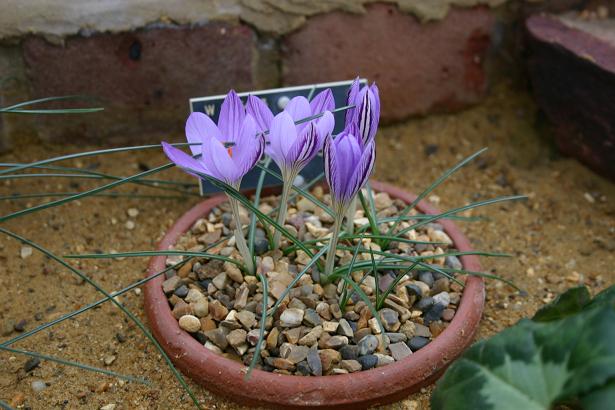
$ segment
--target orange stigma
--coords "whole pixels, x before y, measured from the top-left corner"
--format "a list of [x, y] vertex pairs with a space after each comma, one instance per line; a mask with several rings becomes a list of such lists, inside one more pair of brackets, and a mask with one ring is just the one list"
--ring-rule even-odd
[[232, 149], [232, 147], [228, 147], [227, 150], [228, 153], [231, 158], [232, 158], [233, 154]]

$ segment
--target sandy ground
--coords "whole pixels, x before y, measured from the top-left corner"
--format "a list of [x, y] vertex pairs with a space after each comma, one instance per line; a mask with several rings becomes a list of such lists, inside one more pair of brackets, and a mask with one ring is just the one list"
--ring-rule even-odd
[[[513, 281], [529, 293], [523, 298], [500, 282], [488, 281], [486, 309], [478, 337], [485, 338], [529, 315], [559, 292], [582, 281], [595, 293], [614, 281], [615, 217], [615, 186], [570, 159], [560, 158], [548, 139], [548, 129], [527, 93], [513, 91], [511, 86], [499, 85], [482, 105], [458, 114], [433, 116], [382, 129], [378, 137], [377, 178], [418, 193], [448, 167], [483, 146], [490, 150], [439, 188], [431, 199], [442, 209], [496, 196], [522, 193], [529, 196], [528, 202], [497, 205], [475, 211], [472, 215], [486, 215], [487, 221], [462, 223], [476, 249], [508, 252], [515, 257], [504, 259], [481, 259], [485, 270]], [[120, 383], [117, 379], [48, 362], [25, 374], [25, 356], [0, 353], [0, 398], [8, 402], [23, 397], [25, 407], [35, 409], [97, 409], [112, 402], [118, 409], [185, 409], [194, 408], [155, 349], [116, 307], [108, 304], [14, 345], [104, 368], [104, 357], [117, 356], [107, 368], [121, 373], [146, 377], [152, 382], [151, 388], [133, 383]], [[91, 198], [9, 221], [1, 226], [36, 241], [59, 255], [79, 252], [149, 250], [176, 218], [199, 200], [193, 197], [178, 199]], [[101, 298], [92, 288], [76, 279], [70, 272], [37, 253], [23, 260], [20, 256], [21, 243], [0, 236], [0, 321], [3, 341], [18, 333], [9, 333], [13, 324], [26, 319], [26, 330]], [[143, 277], [147, 262], [143, 257], [118, 261], [97, 260], [74, 263], [108, 290], [119, 289]], [[98, 166], [97, 170], [122, 176], [136, 173], [141, 163], [151, 167], [164, 163], [162, 152], [152, 151], [82, 159], [63, 164], [69, 166]], [[0, 181], [0, 194], [73, 191], [93, 186], [101, 181], [79, 180], [79, 186], [70, 186], [66, 179]], [[37, 160], [91, 147], [49, 146], [26, 139], [12, 153], [0, 156], [1, 162]], [[205, 408], [228, 409], [242, 408], [191, 384]], [[386, 408], [409, 409], [428, 408], [430, 388]], [[120, 299], [145, 322], [141, 296], [132, 291]], [[39, 199], [0, 202], [2, 215], [38, 203]], [[190, 181], [188, 177], [173, 169], [160, 177]], [[34, 393], [30, 383], [40, 379], [49, 385], [42, 392]], [[141, 211], [136, 218], [128, 218], [127, 210], [134, 207]], [[126, 229], [127, 219], [135, 221], [135, 229]], [[120, 192], [135, 192], [135, 186], [121, 188]], [[155, 193], [147, 189], [138, 189], [142, 193]], [[121, 344], [116, 335], [127, 338]]]

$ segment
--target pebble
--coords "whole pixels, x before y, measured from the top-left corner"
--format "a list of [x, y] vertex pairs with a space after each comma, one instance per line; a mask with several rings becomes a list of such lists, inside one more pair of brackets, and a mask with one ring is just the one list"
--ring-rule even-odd
[[367, 335], [360, 340], [358, 344], [359, 352], [359, 356], [362, 356], [371, 354], [375, 351], [378, 346], [379, 342], [377, 337], [373, 335]]
[[127, 220], [125, 224], [126, 229], [130, 230], [134, 230], [136, 226], [135, 222], [131, 220]]
[[408, 341], [408, 347], [414, 352], [422, 348], [427, 345], [430, 341], [429, 339], [425, 337], [415, 336]]
[[266, 237], [260, 237], [256, 236], [254, 240], [254, 253], [259, 256], [263, 254], [269, 250], [269, 243]]
[[[385, 334], [389, 339], [390, 343], [405, 342], [407, 341], [408, 337], [403, 333], [387, 333]], [[413, 330], [414, 332], [414, 327]]]
[[100, 410], [114, 410], [116, 408], [116, 404], [115, 403], [111, 403], [106, 405], [105, 405], [101, 407], [100, 406]]
[[191, 306], [195, 315], [200, 318], [203, 317], [207, 316], [209, 312], [209, 304], [206, 298], [203, 298], [192, 304], [189, 306]]
[[377, 353], [374, 355], [377, 357], [378, 361], [376, 367], [381, 367], [392, 363], [396, 360], [391, 356]]
[[345, 345], [340, 348], [340, 353], [342, 357], [342, 359], [347, 360], [356, 360], [359, 356], [359, 346], [355, 345]]
[[424, 297], [416, 303], [415, 302], [414, 308], [415, 308], [424, 312], [430, 308], [435, 303], [433, 298], [431, 297]]
[[338, 351], [331, 349], [323, 349], [318, 351], [318, 355], [319, 355], [322, 366], [322, 371], [327, 372], [333, 368], [337, 364], [341, 361], [341, 355]]
[[345, 319], [340, 319], [339, 321], [339, 325], [337, 329], [337, 333], [346, 337], [351, 338], [354, 336], [354, 332], [351, 326], [347, 320]]
[[445, 309], [450, 303], [450, 295], [448, 292], [444, 291], [434, 295], [433, 298], [435, 304], [439, 304], [443, 306]]
[[312, 375], [317, 376], [321, 376], [323, 372], [321, 359], [318, 350], [314, 349], [310, 349], [306, 359]]
[[192, 333], [196, 332], [201, 329], [201, 324], [200, 320], [196, 316], [190, 315], [185, 315], [179, 318], [179, 325], [182, 329]]
[[109, 355], [104, 357], [103, 361], [106, 366], [110, 366], [116, 359], [116, 356], [114, 355]]
[[228, 346], [228, 341], [225, 334], [223, 330], [218, 328], [211, 330], [205, 332], [206, 337], [214, 344], [218, 347], [223, 350]]
[[444, 309], [442, 313], [442, 320], [446, 321], [450, 321], [454, 318], [455, 312], [455, 310], [446, 308], [448, 309]]
[[181, 286], [176, 289], [175, 288], [174, 294], [179, 297], [181, 298], [185, 298], [188, 295], [189, 291], [188, 287], [184, 285], [181, 285]]
[[26, 361], [24, 365], [24, 368], [25, 372], [29, 372], [36, 368], [40, 365], [40, 359], [35, 357], [32, 357]]
[[370, 355], [359, 356], [358, 361], [361, 365], [362, 366], [362, 370], [367, 370], [375, 367], [378, 363], [378, 357], [372, 354], [368, 354]]
[[221, 273], [214, 277], [212, 281], [213, 284], [217, 289], [222, 290], [229, 284], [229, 280], [228, 276], [226, 272], [221, 272]]
[[424, 325], [417, 323], [415, 323], [415, 330], [414, 335], [417, 336], [429, 338], [431, 337], [431, 333], [428, 327]]
[[243, 325], [246, 330], [249, 330], [255, 326], [257, 322], [256, 317], [256, 315], [252, 312], [245, 310], [239, 311], [236, 315], [237, 320]]
[[[320, 316], [315, 310], [311, 309], [306, 309], [304, 313], [303, 322], [306, 326], [314, 327], [322, 324], [322, 320]], [[299, 310], [301, 309], [296, 309]]]
[[411, 350], [406, 343], [402, 342], [397, 342], [399, 343], [394, 343], [389, 345], [389, 349], [391, 353], [391, 356], [397, 361], [399, 361], [412, 354]]
[[324, 331], [330, 333], [334, 333], [337, 331], [339, 324], [338, 322], [326, 321], [322, 323], [323, 332]]
[[32, 381], [31, 386], [31, 387], [34, 392], [39, 392], [45, 389], [47, 386], [45, 382], [40, 380], [39, 380]]
[[232, 330], [226, 337], [227, 340], [230, 345], [235, 348], [245, 343], [246, 341], [247, 336], [247, 332], [243, 329], [235, 329], [237, 330]]
[[347, 345], [349, 341], [348, 338], [349, 337], [337, 335], [333, 336], [326, 341], [325, 346], [330, 349], [338, 349], [345, 345]]
[[356, 372], [362, 370], [362, 365], [356, 360], [351, 360], [353, 359], [349, 360], [342, 360], [340, 363], [341, 368], [349, 372], [350, 373]]
[[445, 266], [452, 269], [462, 269], [463, 267], [458, 257], [456, 256], [447, 256], [445, 259]]
[[132, 218], [136, 218], [139, 214], [139, 210], [136, 208], [129, 208], [127, 211], [127, 215]]
[[33, 252], [33, 251], [32, 247], [28, 246], [22, 246], [20, 250], [20, 257], [23, 259], [25, 259], [31, 256]]
[[307, 346], [299, 346], [288, 343], [284, 343], [280, 348], [280, 356], [288, 360], [294, 364], [301, 362], [307, 359], [308, 354], [310, 350]]
[[423, 317], [423, 323], [427, 326], [429, 326], [432, 322], [439, 321], [445, 308], [444, 306], [438, 303], [436, 303], [426, 312], [425, 313]]
[[399, 321], [399, 313], [389, 308], [384, 308], [379, 311], [381, 321], [385, 329], [390, 332], [394, 332], [398, 330], [401, 325]]
[[420, 281], [426, 284], [430, 287], [432, 287], [434, 283], [434, 279], [432, 273], [428, 271], [422, 271], [424, 272], [420, 272], [418, 277], [419, 281]]
[[329, 305], [325, 302], [319, 302], [316, 307], [315, 309], [317, 313], [319, 313], [321, 317], [328, 321], [332, 318], [330, 309]]
[[311, 346], [317, 343], [323, 332], [323, 328], [322, 326], [318, 326], [314, 328], [310, 331], [310, 332], [303, 336], [298, 342], [299, 345]]
[[290, 308], [285, 310], [280, 317], [280, 325], [283, 327], [294, 327], [298, 326], [302, 323], [304, 316], [304, 310]]
[[210, 303], [209, 304], [209, 311], [214, 319], [218, 321], [222, 320], [226, 317], [228, 313], [228, 309], [219, 301], [215, 300]]
[[279, 332], [278, 328], [275, 327], [271, 329], [271, 330], [267, 337], [266, 341], [266, 345], [268, 350], [271, 350], [277, 347]]
[[25, 329], [26, 331], [26, 326], [28, 323], [29, 322], [25, 319], [21, 319], [21, 320], [13, 325], [13, 329], [17, 332], [23, 332]]
[[246, 339], [249, 344], [253, 346], [255, 346], [258, 342], [260, 335], [260, 329], [251, 329], [247, 334]]

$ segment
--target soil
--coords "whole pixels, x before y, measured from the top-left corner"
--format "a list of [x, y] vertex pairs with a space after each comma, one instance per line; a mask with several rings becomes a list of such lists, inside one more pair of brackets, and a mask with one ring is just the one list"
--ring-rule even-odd
[[[593, 294], [614, 282], [615, 242], [615, 186], [570, 159], [560, 157], [550, 142], [548, 128], [530, 97], [523, 91], [516, 91], [512, 85], [502, 84], [480, 105], [458, 114], [431, 116], [384, 128], [379, 132], [376, 178], [418, 193], [454, 163], [484, 146], [490, 149], [478, 160], [452, 177], [429, 198], [442, 210], [481, 199], [510, 194], [528, 194], [527, 202], [501, 204], [473, 211], [473, 215], [485, 215], [486, 221], [461, 223], [476, 249], [511, 253], [514, 257], [506, 259], [480, 258], [484, 269], [513, 281], [528, 293], [523, 297], [502, 282], [488, 281], [486, 309], [478, 337], [485, 338], [530, 315], [564, 289], [584, 282]], [[114, 403], [117, 409], [190, 409], [194, 407], [152, 345], [112, 304], [107, 304], [18, 343], [14, 347], [40, 352], [149, 379], [151, 386], [119, 382], [114, 378], [45, 361], [28, 373], [24, 372], [25, 356], [0, 353], [0, 399], [7, 402], [19, 399], [31, 409], [76, 408], [96, 409]], [[33, 240], [60, 255], [83, 252], [150, 250], [175, 219], [199, 201], [195, 196], [184, 199], [102, 198], [89, 198], [8, 221], [1, 226]], [[64, 268], [35, 252], [24, 260], [20, 256], [21, 244], [5, 236], [0, 239], [0, 322], [3, 341], [18, 333], [7, 334], [14, 323], [26, 320], [26, 330], [99, 299], [100, 295]], [[85, 260], [72, 262], [109, 291], [118, 290], [143, 277], [148, 262], [143, 257], [119, 260]], [[166, 161], [159, 150], [87, 158], [62, 164], [68, 166], [98, 166], [97, 170], [118, 175], [132, 175], [145, 165], [153, 167]], [[47, 179], [1, 181], [1, 196], [16, 193], [78, 191], [101, 183], [97, 180], [79, 180], [77, 186], [67, 179]], [[97, 147], [47, 145], [25, 136], [11, 153], [0, 156], [1, 162], [26, 162]], [[242, 408], [190, 383], [205, 408], [236, 409]], [[432, 387], [385, 408], [398, 409], [427, 409]], [[132, 291], [119, 299], [145, 322], [141, 296]], [[2, 215], [39, 203], [40, 199], [1, 202]], [[159, 176], [190, 182], [191, 178], [174, 169]], [[160, 192], [131, 185], [117, 191], [148, 193]], [[35, 393], [30, 384], [40, 379], [49, 385], [41, 392]], [[128, 208], [138, 208], [139, 216], [128, 217]], [[126, 229], [127, 220], [135, 221], [134, 230]], [[103, 361], [110, 356], [117, 357], [109, 366]]]

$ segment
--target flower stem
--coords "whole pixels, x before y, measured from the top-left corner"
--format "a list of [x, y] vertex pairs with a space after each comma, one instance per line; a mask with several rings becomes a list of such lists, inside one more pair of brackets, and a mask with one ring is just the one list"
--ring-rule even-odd
[[349, 207], [346, 213], [346, 230], [345, 230], [347, 234], [352, 235], [354, 232], [354, 218], [356, 213], [357, 207], [357, 197], [355, 196], [350, 203]]
[[[297, 174], [292, 172], [288, 173], [283, 171], [283, 189], [278, 212], [277, 221], [278, 225], [284, 226], [285, 221], [287, 212], [288, 202], [289, 195], [291, 191], [292, 185]], [[275, 228], [273, 239], [273, 248], [274, 250], [279, 248], [279, 244], [281, 237], [281, 232]]]
[[324, 280], [328, 278], [332, 272], [334, 265], [336, 249], [341, 226], [343, 218], [344, 213], [338, 213], [335, 220], [332, 230], [332, 234], [329, 243], [329, 248], [326, 259], [325, 265], [325, 269]]
[[235, 239], [238, 250], [244, 260], [246, 268], [251, 274], [255, 273], [254, 261], [247, 245], [244, 235], [241, 222], [239, 210], [239, 204], [237, 200], [229, 195], [229, 201], [231, 209], [235, 223]]

